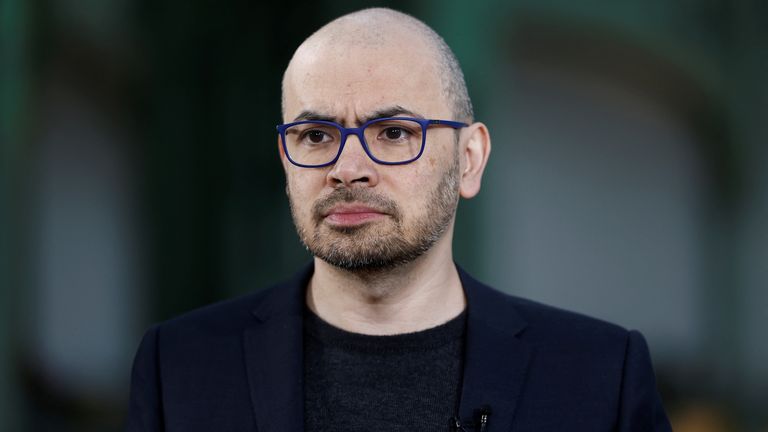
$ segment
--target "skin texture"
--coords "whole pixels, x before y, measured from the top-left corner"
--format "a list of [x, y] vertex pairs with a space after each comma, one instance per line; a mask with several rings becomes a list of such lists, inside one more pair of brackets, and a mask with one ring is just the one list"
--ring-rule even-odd
[[[300, 168], [291, 164], [280, 149], [292, 212], [299, 236], [315, 256], [315, 271], [307, 290], [307, 305], [325, 321], [346, 330], [366, 334], [393, 334], [417, 331], [439, 325], [458, 315], [466, 307], [463, 292], [452, 259], [451, 244], [458, 197], [471, 198], [479, 192], [481, 177], [491, 148], [487, 128], [480, 122], [458, 131], [442, 127], [429, 128], [424, 154], [414, 163], [396, 166], [377, 165], [366, 155], [357, 137], [350, 136], [338, 161], [329, 168]], [[466, 120], [455, 118], [455, 105], [445, 90], [444, 70], [431, 42], [410, 17], [385, 9], [373, 9], [350, 15], [329, 24], [307, 39], [297, 50], [286, 71], [283, 83], [283, 116], [286, 123], [309, 111], [352, 128], [383, 111], [398, 107], [424, 118]]]

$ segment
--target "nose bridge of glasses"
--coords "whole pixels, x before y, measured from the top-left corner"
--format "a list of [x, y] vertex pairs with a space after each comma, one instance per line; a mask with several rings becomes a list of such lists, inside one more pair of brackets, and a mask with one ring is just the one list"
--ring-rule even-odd
[[352, 136], [356, 137], [360, 146], [360, 150], [365, 151], [363, 152], [368, 153], [367, 149], [367, 145], [365, 141], [364, 134], [364, 127], [350, 128], [341, 128], [342, 136], [340, 144], [342, 148], [340, 150], [342, 154], [345, 149], [348, 143], [348, 139]]
[[[371, 184], [375, 183], [378, 177], [376, 164], [368, 150], [364, 141], [362, 128], [344, 128], [340, 128], [342, 137], [339, 143], [339, 148], [327, 177], [332, 180], [334, 184], [338, 183], [353, 184], [351, 183], [364, 184]], [[349, 143], [350, 136], [356, 136], [358, 143]]]

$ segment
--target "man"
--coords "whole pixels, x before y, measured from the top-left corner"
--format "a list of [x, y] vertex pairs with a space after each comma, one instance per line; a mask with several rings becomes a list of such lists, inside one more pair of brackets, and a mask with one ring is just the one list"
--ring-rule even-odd
[[298, 48], [285, 73], [283, 84], [283, 124], [278, 127], [278, 148], [287, 179], [287, 190], [298, 235], [314, 257], [314, 262], [291, 281], [268, 290], [198, 310], [152, 328], [145, 336], [134, 361], [128, 431], [448, 431], [670, 431], [656, 388], [647, 348], [641, 335], [599, 321], [502, 294], [476, 281], [453, 264], [451, 246], [457, 200], [477, 195], [491, 147], [487, 126], [473, 121], [472, 108], [458, 63], [444, 41], [421, 21], [389, 9], [368, 9], [339, 18], [317, 31]]

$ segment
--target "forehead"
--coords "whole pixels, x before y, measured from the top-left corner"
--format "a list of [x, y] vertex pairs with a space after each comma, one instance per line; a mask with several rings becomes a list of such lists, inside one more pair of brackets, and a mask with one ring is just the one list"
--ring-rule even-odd
[[442, 118], [450, 114], [442, 89], [442, 81], [435, 53], [426, 44], [403, 38], [392, 38], [386, 43], [375, 44], [363, 43], [335, 43], [324, 41], [304, 45], [298, 50], [287, 71], [284, 83], [285, 120], [289, 121], [302, 111], [310, 110], [345, 119], [354, 119], [387, 106], [403, 106], [426, 117]]

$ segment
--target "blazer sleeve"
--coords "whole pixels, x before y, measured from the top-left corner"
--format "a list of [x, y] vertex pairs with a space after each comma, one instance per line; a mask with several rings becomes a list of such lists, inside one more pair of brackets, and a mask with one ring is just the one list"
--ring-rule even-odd
[[141, 342], [134, 360], [131, 377], [130, 396], [129, 407], [125, 425], [125, 432], [159, 432], [164, 430], [163, 424], [160, 380], [158, 356], [158, 327], [156, 326], [146, 332]]
[[671, 426], [664, 410], [656, 385], [654, 373], [647, 344], [643, 336], [638, 331], [630, 331], [628, 338], [624, 362], [619, 411], [619, 432], [663, 432], [672, 431]]

